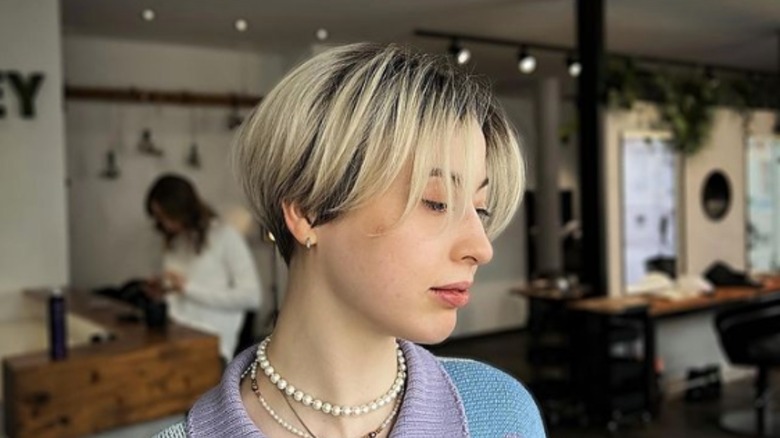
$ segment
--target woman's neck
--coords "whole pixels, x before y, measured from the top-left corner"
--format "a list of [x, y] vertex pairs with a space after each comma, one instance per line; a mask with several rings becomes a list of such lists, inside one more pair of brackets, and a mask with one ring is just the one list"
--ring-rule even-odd
[[284, 378], [308, 393], [327, 400], [344, 405], [357, 405], [365, 403], [383, 394], [393, 383], [397, 375], [396, 350], [396, 341], [393, 337], [376, 333], [363, 326], [357, 318], [346, 317], [343, 309], [322, 290], [310, 290], [306, 293], [288, 288], [284, 306], [268, 348], [268, 356], [273, 365]]
[[[359, 315], [349, 315], [350, 310], [323, 286], [324, 282], [311, 276], [301, 275], [300, 271], [291, 269], [285, 300], [271, 340], [266, 349], [267, 357], [276, 372], [290, 384], [319, 400], [341, 406], [362, 406], [386, 394], [398, 377], [397, 346], [395, 338], [373, 331]], [[362, 416], [336, 417], [318, 412], [293, 402], [294, 406], [308, 426], [313, 428], [316, 436], [362, 436], [378, 426], [392, 411], [394, 403], [389, 403], [381, 408]], [[294, 420], [280, 392], [275, 389], [265, 376], [261, 376], [260, 389], [266, 391], [269, 404], [281, 411], [280, 415], [290, 420]], [[379, 436], [386, 436], [386, 430]]]

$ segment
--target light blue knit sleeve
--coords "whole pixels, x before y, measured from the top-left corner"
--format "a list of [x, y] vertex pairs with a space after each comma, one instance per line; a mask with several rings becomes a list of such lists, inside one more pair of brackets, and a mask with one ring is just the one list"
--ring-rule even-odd
[[518, 381], [504, 372], [485, 364], [471, 360], [441, 358], [441, 362], [458, 390], [464, 405], [470, 433], [472, 438], [546, 438], [546, 432], [539, 408], [529, 391]]
[[186, 438], [187, 434], [186, 433], [185, 424], [183, 421], [172, 425], [163, 430], [157, 434], [152, 437], [154, 438]]

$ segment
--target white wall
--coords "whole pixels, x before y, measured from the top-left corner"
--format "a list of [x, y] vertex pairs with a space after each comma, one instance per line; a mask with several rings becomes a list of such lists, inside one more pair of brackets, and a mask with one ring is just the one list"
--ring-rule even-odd
[[[693, 155], [682, 157], [682, 176], [680, 196], [683, 204], [679, 226], [681, 243], [682, 269], [686, 272], [698, 275], [702, 273], [716, 260], [721, 260], [738, 269], [745, 269], [746, 251], [745, 213], [746, 197], [745, 153], [748, 135], [771, 135], [775, 115], [767, 111], [755, 111], [751, 113], [749, 126], [744, 124], [745, 119], [732, 109], [719, 108], [714, 111], [713, 127], [707, 142], [700, 151]], [[622, 211], [620, 189], [620, 150], [622, 133], [629, 131], [657, 129], [659, 118], [657, 107], [647, 103], [638, 103], [632, 111], [609, 111], [605, 128], [607, 207], [607, 234], [609, 295], [618, 296], [623, 293], [622, 277]], [[727, 215], [719, 221], [714, 222], [705, 217], [701, 205], [701, 190], [706, 176], [714, 169], [724, 170], [731, 184], [732, 202]]]
[[32, 119], [20, 119], [15, 96], [9, 88], [8, 79], [0, 84], [3, 91], [0, 103], [6, 110], [6, 117], [0, 119], [0, 291], [4, 303], [0, 307], [0, 321], [20, 311], [19, 290], [28, 287], [62, 285], [68, 282], [66, 197], [65, 192], [65, 168], [61, 90], [62, 76], [60, 49], [60, 31], [58, 1], [54, 0], [29, 1], [25, 0], [6, 0], [0, 3], [0, 70], [16, 70], [23, 73], [42, 72], [46, 75], [36, 100], [36, 116]]
[[[736, 112], [723, 109], [719, 109], [715, 114], [714, 126], [708, 143], [701, 152], [687, 159], [685, 178], [687, 208], [685, 213], [687, 266], [689, 272], [700, 273], [706, 270], [714, 261], [721, 260], [739, 270], [746, 269], [747, 252], [746, 213], [747, 198], [746, 151], [748, 138], [752, 135], [771, 135], [775, 114], [768, 111], [756, 111], [751, 114], [749, 125], [745, 125], [745, 119]], [[723, 170], [730, 182], [732, 198], [731, 206], [725, 217], [715, 223], [705, 216], [701, 206], [701, 194], [705, 179], [709, 172], [716, 169]]]
[[[128, 279], [147, 276], [158, 271], [162, 252], [161, 242], [145, 212], [143, 200], [153, 180], [162, 173], [173, 172], [183, 174], [192, 180], [206, 201], [224, 217], [245, 205], [227, 163], [229, 147], [234, 132], [226, 126], [230, 108], [118, 103], [70, 100], [66, 103], [68, 193], [71, 245], [70, 255], [72, 284], [80, 289], [120, 284]], [[64, 42], [65, 81], [70, 85], [93, 86], [134, 87], [156, 90], [227, 93], [266, 94], [283, 73], [281, 58], [277, 55], [175, 45], [143, 43], [66, 35]], [[271, 246], [252, 239], [252, 247], [264, 287], [265, 295], [260, 320], [270, 312]], [[166, 152], [161, 158], [141, 154], [137, 148], [141, 131], [148, 127], [156, 144]], [[116, 151], [121, 177], [113, 180], [101, 178], [108, 149]], [[198, 143], [202, 164], [202, 169], [192, 169], [184, 163], [192, 142]]]
[[[699, 153], [686, 158], [684, 183], [686, 204], [684, 225], [686, 238], [685, 243], [685, 266], [688, 273], [701, 274], [715, 261], [720, 260], [737, 269], [745, 269], [746, 237], [745, 208], [746, 204], [746, 184], [745, 167], [747, 137], [743, 124], [743, 117], [731, 110], [719, 109], [714, 112], [713, 126], [708, 142]], [[721, 170], [730, 182], [731, 190], [731, 205], [725, 216], [717, 221], [713, 221], [705, 216], [701, 202], [701, 193], [707, 175], [714, 170]]]
[[153, 89], [210, 92], [261, 94], [270, 90], [284, 72], [280, 56], [268, 53], [256, 53], [246, 50], [233, 50], [158, 43], [149, 43], [70, 35], [66, 35], [63, 44], [65, 82], [70, 85], [111, 86], [133, 86]]
[[[745, 172], [745, 149], [749, 135], [766, 135], [771, 132], [775, 115], [765, 111], [753, 111], [750, 126], [743, 125], [744, 119], [732, 110], [718, 107], [715, 112], [712, 132], [703, 149], [696, 154], [682, 158], [683, 215], [679, 226], [683, 250], [683, 267], [688, 272], [699, 276], [714, 260], [722, 260], [738, 269], [744, 269], [746, 249], [745, 232], [746, 177]], [[623, 295], [622, 276], [622, 212], [620, 192], [620, 136], [624, 131], [653, 130], [658, 124], [658, 110], [656, 106], [641, 102], [631, 111], [612, 111], [607, 114], [605, 131], [606, 151], [607, 223], [609, 286], [611, 296]], [[683, 380], [687, 369], [712, 363], [722, 364], [726, 378], [740, 375], [737, 369], [730, 366], [720, 350], [712, 322], [713, 312], [706, 312], [661, 320], [658, 325], [657, 340], [658, 356], [664, 360], [667, 371], [665, 377], [666, 382], [673, 390]], [[721, 221], [712, 222], [703, 215], [700, 201], [702, 184], [707, 174], [715, 168], [725, 171], [731, 183], [732, 205], [727, 215]]]

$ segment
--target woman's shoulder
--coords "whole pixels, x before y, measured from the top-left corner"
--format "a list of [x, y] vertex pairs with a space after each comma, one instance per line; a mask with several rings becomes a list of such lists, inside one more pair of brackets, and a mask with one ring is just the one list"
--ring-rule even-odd
[[[469, 422], [469, 428], [473, 437], [488, 436], [519, 436], [534, 438], [546, 436], [540, 410], [534, 398], [524, 385], [512, 376], [492, 366], [471, 359], [438, 358], [457, 389], [464, 405]], [[502, 430], [495, 430], [498, 426]]]
[[242, 240], [243, 238], [240, 232], [233, 225], [226, 221], [215, 217], [211, 222], [208, 231], [208, 238], [213, 241], [222, 242], [226, 242]]
[[473, 397], [480, 397], [489, 388], [492, 394], [500, 394], [510, 398], [514, 401], [535, 403], [529, 391], [516, 379], [505, 372], [484, 363], [469, 359], [451, 358], [439, 358], [442, 365], [458, 388], [462, 395]]
[[211, 219], [208, 229], [208, 233], [211, 235], [219, 235], [232, 232], [237, 234], [237, 231], [229, 223], [218, 217], [216, 217]]

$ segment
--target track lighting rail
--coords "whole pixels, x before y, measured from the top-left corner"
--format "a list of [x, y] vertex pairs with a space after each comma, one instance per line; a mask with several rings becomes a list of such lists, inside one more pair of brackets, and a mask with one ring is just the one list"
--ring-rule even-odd
[[[419, 29], [414, 32], [414, 36], [455, 41], [461, 44], [471, 43], [511, 47], [515, 49], [524, 48], [529, 51], [538, 51], [551, 52], [569, 55], [577, 52], [577, 48], [564, 46], [483, 36], [442, 32]], [[777, 72], [741, 68], [732, 66], [664, 58], [611, 52], [607, 55], [620, 59], [632, 60], [637, 63], [695, 69], [707, 69], [724, 73], [740, 74], [757, 77], [777, 77]]]

